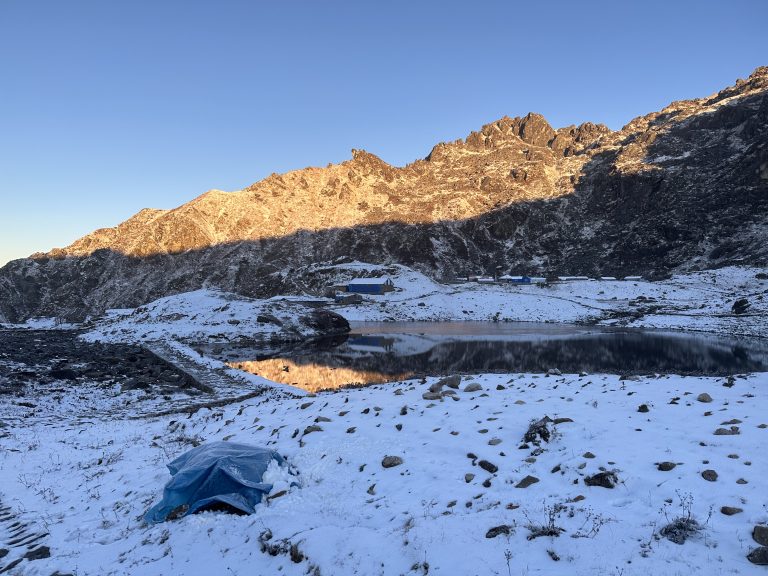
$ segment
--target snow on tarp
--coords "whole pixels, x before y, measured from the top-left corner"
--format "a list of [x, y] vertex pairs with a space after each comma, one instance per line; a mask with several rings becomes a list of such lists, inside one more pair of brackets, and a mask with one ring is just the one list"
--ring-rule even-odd
[[143, 519], [150, 523], [164, 522], [171, 514], [175, 518], [210, 508], [226, 508], [249, 514], [254, 512], [254, 508], [272, 488], [272, 484], [262, 482], [265, 471], [273, 460], [283, 466], [284, 460], [276, 451], [249, 445], [221, 441], [208, 443], [192, 449], [167, 465], [173, 478], [165, 485], [162, 501], [147, 511]]

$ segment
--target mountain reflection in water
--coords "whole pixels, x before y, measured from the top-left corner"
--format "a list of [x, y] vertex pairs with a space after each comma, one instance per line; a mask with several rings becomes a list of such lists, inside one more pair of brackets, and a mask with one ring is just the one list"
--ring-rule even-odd
[[370, 323], [355, 326], [349, 336], [316, 341], [276, 353], [269, 353], [247, 344], [199, 346], [201, 352], [225, 361], [231, 366], [266, 377], [271, 380], [313, 391], [340, 387], [352, 384], [370, 384], [401, 380], [420, 376], [493, 372], [497, 373], [542, 372], [554, 367], [565, 373], [589, 372], [594, 373], [642, 374], [664, 373], [714, 375], [768, 371], [768, 341], [761, 339], [744, 339], [666, 332], [556, 325], [467, 323]]

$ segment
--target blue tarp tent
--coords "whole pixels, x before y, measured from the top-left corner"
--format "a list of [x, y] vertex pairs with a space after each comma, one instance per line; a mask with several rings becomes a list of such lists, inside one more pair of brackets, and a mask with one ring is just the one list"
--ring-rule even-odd
[[262, 478], [270, 462], [275, 459], [281, 465], [285, 462], [277, 452], [264, 448], [228, 442], [211, 442], [192, 449], [170, 463], [168, 467], [173, 478], [165, 485], [162, 501], [150, 509], [143, 518], [149, 523], [164, 522], [173, 511], [173, 519], [205, 509], [226, 509], [249, 514], [254, 512], [255, 505], [272, 489], [272, 485], [263, 483]]

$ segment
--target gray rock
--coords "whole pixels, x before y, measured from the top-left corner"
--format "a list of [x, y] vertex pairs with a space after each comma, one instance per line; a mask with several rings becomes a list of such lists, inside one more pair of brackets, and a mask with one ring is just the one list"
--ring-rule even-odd
[[704, 403], [711, 403], [713, 400], [711, 396], [707, 393], [702, 393], [697, 396], [697, 401]]
[[741, 298], [736, 300], [732, 306], [732, 312], [735, 314], [742, 314], [746, 312], [751, 306], [750, 302], [745, 298]]
[[479, 466], [486, 471], [492, 474], [497, 472], [498, 471], [498, 467], [494, 464], [486, 460], [480, 460], [478, 463]]
[[718, 480], [718, 475], [716, 471], [709, 469], [705, 470], [701, 473], [702, 478], [710, 482], [714, 482]]
[[508, 525], [501, 525], [492, 528], [488, 530], [486, 534], [486, 538], [494, 538], [499, 535], [508, 535], [513, 532], [513, 528]]
[[443, 395], [439, 392], [426, 392], [422, 394], [422, 398], [426, 400], [438, 400], [442, 399]]
[[516, 488], [520, 488], [524, 489], [540, 481], [537, 477], [531, 475], [527, 475], [515, 485]]
[[641, 404], [638, 408], [637, 412], [642, 413], [647, 413], [649, 412], [649, 408], [647, 404]]
[[461, 381], [461, 377], [457, 375], [442, 378], [438, 383], [449, 388], [458, 389]]
[[748, 554], [747, 559], [752, 563], [757, 565], [768, 566], [768, 547], [762, 546], [753, 550]]
[[716, 429], [714, 435], [740, 435], [740, 430], [738, 426], [731, 426], [730, 429], [720, 428]]
[[480, 384], [476, 383], [470, 383], [464, 388], [464, 392], [472, 392], [484, 390]]
[[562, 375], [562, 373], [559, 369], [555, 368], [551, 368], [547, 370], [546, 374], [548, 375], [557, 376]]
[[303, 433], [305, 435], [307, 435], [314, 432], [322, 431], [324, 429], [320, 426], [316, 425], [313, 425], [306, 427]]
[[465, 481], [466, 483], [470, 483], [475, 477], [475, 475], [471, 473], [467, 473], [466, 475], [465, 473]]
[[611, 489], [615, 487], [618, 482], [618, 478], [615, 472], [611, 471], [604, 471], [584, 478], [584, 483], [588, 486], [596, 486]]
[[657, 468], [660, 471], [664, 471], [664, 472], [673, 470], [676, 467], [676, 463], [667, 461], [663, 462], [658, 463]]
[[398, 456], [385, 456], [381, 463], [382, 467], [387, 468], [395, 467], [403, 464], [403, 459]]
[[768, 546], [768, 526], [764, 525], [756, 525], [753, 529], [752, 536], [754, 541], [759, 544], [763, 546]]
[[723, 505], [720, 510], [722, 514], [727, 515], [725, 516], [730, 516], [744, 512], [743, 511], [743, 509], [738, 507], [724, 506]]
[[441, 392], [443, 385], [442, 381], [439, 381], [434, 383], [429, 386], [429, 392], [436, 393]]

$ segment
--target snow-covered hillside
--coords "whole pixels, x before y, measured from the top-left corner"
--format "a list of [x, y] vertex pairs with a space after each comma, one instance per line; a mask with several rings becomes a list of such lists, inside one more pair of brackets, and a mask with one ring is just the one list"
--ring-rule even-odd
[[[166, 297], [133, 310], [114, 311], [106, 315], [86, 337], [106, 341], [130, 341], [166, 338], [219, 339], [276, 337], [280, 338], [309, 337], [314, 332], [296, 319], [312, 310], [305, 303], [319, 304], [351, 321], [511, 321], [581, 323], [689, 330], [755, 336], [768, 335], [768, 278], [763, 269], [733, 267], [675, 276], [666, 281], [582, 281], [555, 283], [545, 286], [465, 283], [461, 284], [441, 284], [405, 266], [380, 266], [362, 263], [349, 263], [333, 267], [340, 282], [354, 277], [374, 275], [391, 277], [398, 290], [382, 295], [365, 295], [363, 304], [337, 305], [330, 299], [313, 296], [277, 297], [265, 300], [251, 299], [223, 292], [203, 290]], [[745, 297], [751, 306], [742, 314], [733, 314], [734, 301]], [[280, 322], [265, 322], [264, 318], [271, 315]]]
[[[399, 266], [392, 278], [399, 291], [378, 296], [366, 296], [366, 303], [332, 308], [351, 321], [410, 320], [455, 320], [595, 323], [641, 327], [652, 327], [762, 336], [768, 334], [768, 277], [764, 269], [733, 267], [674, 276], [666, 281], [599, 281], [595, 280], [554, 283], [547, 286], [464, 283], [449, 285], [439, 284], [415, 271]], [[734, 301], [746, 297], [751, 306], [746, 313], [737, 315], [732, 312]], [[385, 269], [367, 265], [368, 273], [384, 273]]]
[[109, 311], [84, 337], [88, 341], [118, 342], [177, 339], [182, 338], [203, 341], [210, 339], [232, 339], [236, 338], [296, 340], [324, 334], [311, 320], [314, 313], [312, 308], [301, 303], [307, 298], [293, 297], [278, 297], [265, 300], [251, 299], [221, 291], [199, 290], [163, 298], [135, 309]]

